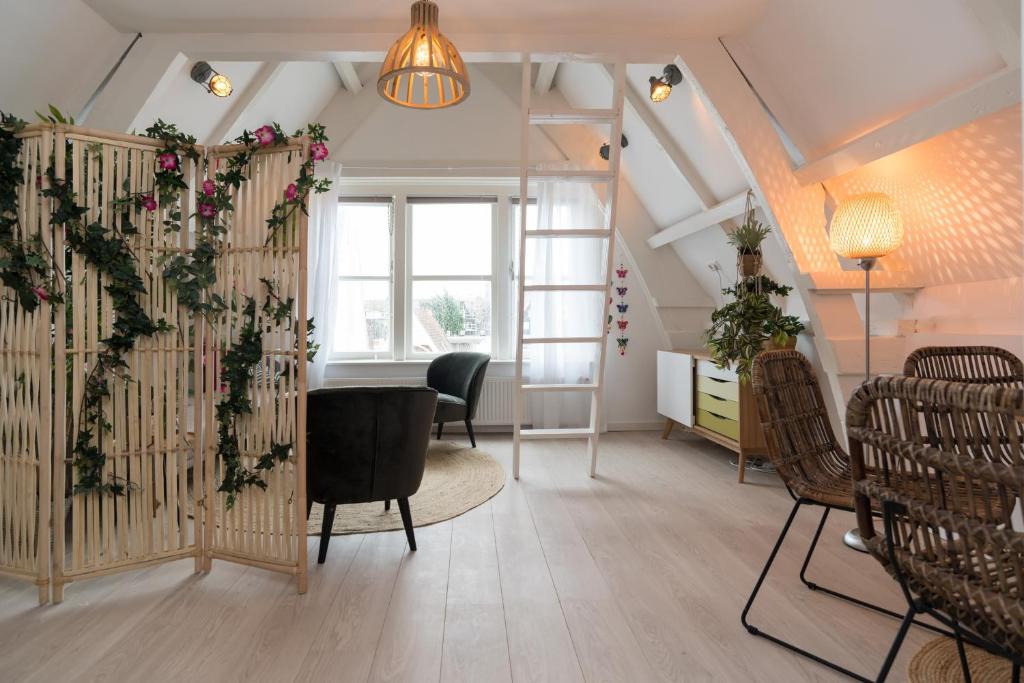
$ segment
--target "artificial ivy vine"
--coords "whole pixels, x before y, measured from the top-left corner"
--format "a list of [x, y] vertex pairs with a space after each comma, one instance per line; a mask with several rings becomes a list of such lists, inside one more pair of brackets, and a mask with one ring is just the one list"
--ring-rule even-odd
[[18, 162], [23, 142], [18, 136], [27, 123], [15, 116], [0, 112], [0, 284], [11, 289], [16, 300], [26, 312], [32, 313], [44, 299], [57, 304], [60, 300], [54, 277], [61, 270], [53, 267], [53, 260], [40, 235], [35, 235], [26, 241], [18, 237], [19, 222], [18, 213], [18, 189], [23, 183], [23, 170]]
[[55, 200], [50, 222], [57, 229], [64, 228], [68, 246], [106, 277], [104, 289], [110, 297], [115, 316], [111, 335], [101, 340], [103, 346], [98, 352], [85, 380], [82, 401], [79, 411], [79, 427], [73, 446], [72, 463], [78, 474], [75, 492], [98, 491], [121, 495], [128, 484], [117, 478], [104, 479], [102, 472], [107, 458], [102, 449], [102, 435], [112, 430], [104, 408], [105, 401], [110, 395], [109, 381], [115, 376], [129, 382], [125, 354], [134, 348], [138, 339], [176, 329], [161, 319], [153, 321], [138, 301], [146, 292], [145, 285], [136, 268], [137, 259], [128, 245], [128, 239], [138, 233], [127, 209], [115, 213], [109, 229], [98, 221], [86, 223], [87, 208], [76, 203], [74, 192], [66, 181], [56, 178], [52, 165], [47, 171], [49, 186], [42, 194]]

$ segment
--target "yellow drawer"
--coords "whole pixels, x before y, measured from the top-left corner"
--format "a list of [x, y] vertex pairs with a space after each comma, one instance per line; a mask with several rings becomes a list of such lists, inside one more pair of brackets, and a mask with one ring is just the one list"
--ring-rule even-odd
[[697, 391], [721, 398], [733, 401], [738, 401], [738, 382], [719, 379], [709, 376], [697, 375]]
[[724, 399], [717, 396], [702, 392], [697, 392], [696, 405], [698, 409], [703, 409], [713, 414], [734, 420], [739, 420], [739, 406], [737, 401]]
[[736, 441], [739, 441], [739, 425], [738, 421], [719, 416], [703, 409], [697, 409], [696, 414], [696, 424], [700, 426], [720, 434]]

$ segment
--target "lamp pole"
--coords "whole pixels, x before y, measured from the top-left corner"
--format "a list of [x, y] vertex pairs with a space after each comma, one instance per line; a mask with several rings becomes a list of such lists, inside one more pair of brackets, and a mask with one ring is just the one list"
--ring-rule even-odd
[[870, 381], [870, 277], [870, 273], [876, 264], [877, 258], [863, 258], [858, 263], [859, 267], [863, 269], [865, 274], [865, 376], [865, 382]]

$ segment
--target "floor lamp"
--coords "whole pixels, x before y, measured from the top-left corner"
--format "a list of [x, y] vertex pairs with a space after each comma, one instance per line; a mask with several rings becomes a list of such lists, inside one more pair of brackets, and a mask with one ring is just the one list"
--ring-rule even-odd
[[[829, 235], [830, 247], [840, 256], [850, 259], [858, 259], [858, 265], [864, 271], [865, 293], [864, 352], [865, 382], [871, 378], [870, 353], [870, 273], [878, 259], [889, 254], [900, 246], [903, 236], [902, 216], [888, 195], [881, 193], [866, 193], [853, 196], [840, 202], [833, 215]], [[844, 543], [858, 551], [867, 552], [859, 533], [855, 527], [845, 534]]]

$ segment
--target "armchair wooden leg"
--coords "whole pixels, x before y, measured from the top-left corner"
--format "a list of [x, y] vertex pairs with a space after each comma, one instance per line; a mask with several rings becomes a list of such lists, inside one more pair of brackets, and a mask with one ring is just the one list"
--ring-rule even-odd
[[386, 499], [384, 502], [384, 507], [385, 511], [389, 511], [391, 503], [390, 499]]
[[471, 442], [472, 447], [476, 448], [475, 436], [471, 420], [467, 419], [466, 418], [465, 423]]
[[411, 517], [408, 498], [399, 498], [397, 500], [402, 519], [410, 549], [414, 552], [417, 548], [414, 533], [414, 529]]
[[324, 505], [323, 520], [320, 539], [318, 557], [318, 564], [323, 564], [325, 561], [330, 540], [336, 506], [334, 505]]
[[437, 422], [437, 428], [436, 439], [439, 440], [441, 439], [443, 427], [443, 423], [439, 422], [438, 424]]

